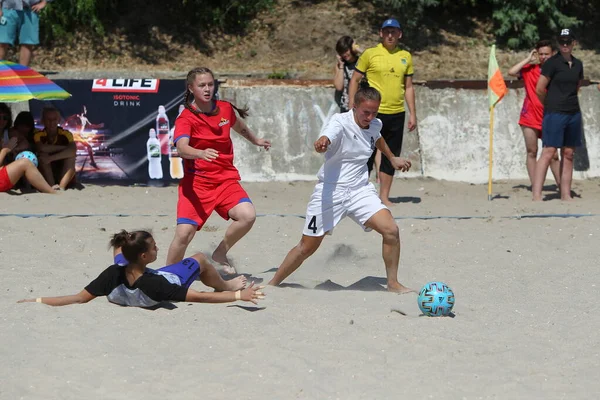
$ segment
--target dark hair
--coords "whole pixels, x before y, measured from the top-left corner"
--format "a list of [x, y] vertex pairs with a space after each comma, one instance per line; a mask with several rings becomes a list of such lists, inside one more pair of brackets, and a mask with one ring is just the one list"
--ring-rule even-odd
[[538, 50], [543, 47], [550, 47], [552, 51], [553, 49], [554, 51], [554, 46], [552, 41], [544, 39], [537, 42], [535, 46], [535, 49]]
[[354, 40], [352, 37], [348, 36], [343, 36], [337, 41], [335, 49], [339, 56], [350, 50], [352, 51], [353, 43], [354, 45]]
[[381, 100], [381, 96], [379, 92], [375, 88], [369, 87], [365, 87], [359, 89], [356, 93], [354, 99], [354, 103], [356, 106], [360, 105], [363, 101], [372, 100], [380, 102]]
[[34, 118], [31, 112], [27, 111], [21, 111], [16, 117], [13, 126], [18, 127], [16, 126], [24, 125], [28, 126], [31, 130], [32, 129], [34, 128], [35, 124]]
[[147, 231], [138, 231], [128, 232], [125, 230], [121, 230], [120, 232], [113, 235], [109, 243], [109, 246], [115, 248], [121, 248], [121, 251], [126, 260], [131, 263], [136, 262], [141, 254], [149, 250], [148, 238], [152, 238], [152, 234]]
[[[11, 128], [12, 124], [12, 112], [10, 107], [5, 103], [0, 103], [0, 113], [7, 114], [9, 118], [8, 119], [7, 124], [5, 128], [7, 129]], [[0, 133], [1, 135], [1, 131]]]
[[[193, 85], [197, 75], [210, 74], [214, 81], [214, 75], [212, 71], [208, 68], [204, 67], [198, 67], [189, 71], [186, 78], [186, 85], [184, 97], [183, 102], [184, 106], [190, 111], [196, 115], [203, 114], [191, 106], [190, 98], [194, 96], [192, 94], [189, 90], [189, 86]], [[233, 108], [237, 111], [241, 118], [244, 118], [248, 116], [248, 107], [240, 108], [233, 104], [234, 103], [229, 102]], [[218, 107], [214, 107], [216, 108], [208, 115], [216, 115], [219, 111]]]
[[44, 106], [42, 110], [41, 117], [42, 121], [44, 119], [47, 113], [56, 112], [59, 116], [61, 115], [59, 109], [51, 105], [48, 106]]
[[22, 111], [17, 115], [13, 124], [14, 129], [20, 126], [26, 126], [28, 129], [26, 136], [27, 141], [32, 145], [34, 141], [35, 122], [32, 114], [28, 111]]

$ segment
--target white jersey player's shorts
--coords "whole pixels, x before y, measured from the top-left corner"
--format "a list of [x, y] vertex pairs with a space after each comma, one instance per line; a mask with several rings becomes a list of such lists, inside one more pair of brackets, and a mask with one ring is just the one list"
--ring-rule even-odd
[[373, 184], [371, 183], [361, 187], [352, 189], [335, 187], [335, 185], [326, 185], [322, 183], [317, 183], [307, 207], [306, 217], [303, 232], [304, 235], [317, 237], [322, 236], [327, 233], [331, 234], [334, 228], [344, 217], [348, 216], [358, 224], [366, 231], [372, 230], [364, 225], [374, 214], [383, 209], [388, 209], [381, 201]]

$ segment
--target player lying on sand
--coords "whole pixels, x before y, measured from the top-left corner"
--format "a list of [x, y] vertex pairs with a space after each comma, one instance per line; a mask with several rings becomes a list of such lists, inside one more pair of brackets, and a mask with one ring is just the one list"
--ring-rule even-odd
[[[175, 301], [217, 303], [232, 302], [238, 300], [247, 301], [256, 304], [258, 300], [264, 298], [264, 294], [260, 291], [261, 287], [254, 287], [253, 283], [245, 289], [246, 279], [243, 275], [227, 281], [222, 279], [220, 275], [203, 254], [199, 253], [178, 263], [164, 267], [155, 271], [145, 267], [157, 259], [158, 248], [151, 234], [145, 231], [128, 232], [123, 230], [111, 238], [110, 244], [113, 248], [115, 264], [109, 267], [79, 293], [74, 295], [19, 300], [19, 303], [28, 302], [37, 302], [55, 306], [60, 306], [88, 302], [99, 296], [107, 296], [110, 302], [124, 306], [153, 307], [163, 301]], [[199, 292], [188, 287], [198, 278], [207, 286], [214, 288], [216, 292]]]
[[334, 115], [323, 129], [321, 135], [314, 144], [315, 150], [320, 153], [325, 153], [325, 161], [318, 173], [318, 181], [308, 205], [303, 233], [300, 243], [289, 252], [269, 284], [277, 286], [318, 249], [326, 233], [331, 234], [334, 228], [345, 216], [349, 216], [366, 231], [374, 230], [381, 234], [383, 239], [383, 257], [386, 270], [388, 290], [401, 293], [415, 292], [400, 283], [397, 278], [400, 253], [400, 240], [398, 227], [389, 209], [382, 203], [373, 184], [369, 182], [367, 161], [377, 148], [389, 159], [393, 167], [404, 172], [410, 170], [411, 161], [395, 156], [391, 151], [381, 135], [382, 122], [376, 118], [381, 100], [379, 92], [371, 87], [358, 90], [354, 99], [354, 108], [348, 112]]

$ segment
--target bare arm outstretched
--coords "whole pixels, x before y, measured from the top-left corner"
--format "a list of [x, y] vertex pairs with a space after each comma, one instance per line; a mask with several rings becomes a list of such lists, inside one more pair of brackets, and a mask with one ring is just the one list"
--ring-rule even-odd
[[188, 289], [185, 301], [189, 302], [212, 303], [220, 303], [233, 302], [239, 300], [251, 302], [257, 305], [257, 301], [264, 298], [265, 294], [260, 290], [264, 287], [260, 286], [254, 287], [254, 282], [244, 289], [234, 292], [229, 291], [225, 292], [200, 292], [192, 289]]
[[18, 301], [17, 303], [33, 302], [37, 302], [45, 304], [52, 306], [62, 306], [74, 304], [83, 304], [89, 302], [97, 297], [91, 294], [87, 290], [83, 289], [82, 291], [77, 294], [64, 296], [50, 297], [42, 297], [35, 299], [23, 299]]

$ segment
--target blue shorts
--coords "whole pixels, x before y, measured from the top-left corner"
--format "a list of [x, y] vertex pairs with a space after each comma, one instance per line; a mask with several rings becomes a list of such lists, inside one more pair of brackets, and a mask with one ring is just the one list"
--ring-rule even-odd
[[543, 147], [552, 147], [556, 148], [569, 147], [578, 147], [582, 146], [582, 118], [581, 113], [572, 114], [550, 113], [545, 113], [542, 124], [542, 141]]
[[[200, 266], [197, 260], [193, 258], [187, 258], [177, 263], [163, 267], [157, 270], [147, 268], [147, 272], [158, 274], [163, 276], [170, 282], [180, 286], [189, 287], [193, 282], [199, 278], [200, 272]], [[127, 266], [128, 262], [121, 252], [114, 257], [114, 263], [123, 266]]]
[[14, 46], [18, 39], [18, 44], [35, 45], [39, 45], [39, 14], [28, 8], [23, 10], [2, 9], [5, 24], [0, 24], [0, 43], [7, 44]]

